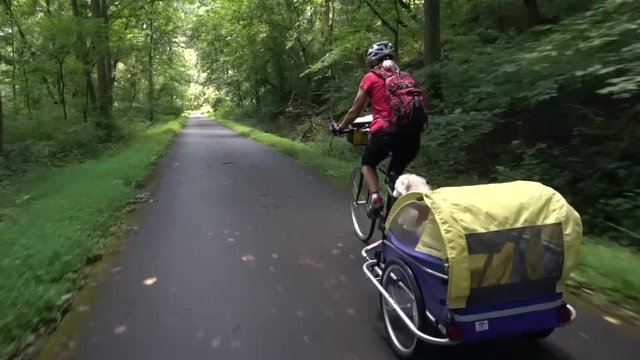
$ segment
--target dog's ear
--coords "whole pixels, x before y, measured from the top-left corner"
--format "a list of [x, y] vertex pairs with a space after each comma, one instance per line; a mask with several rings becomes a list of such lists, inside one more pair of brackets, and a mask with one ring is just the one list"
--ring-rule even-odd
[[395, 198], [399, 198], [401, 196], [405, 193], [406, 193], [407, 177], [403, 175], [397, 179], [397, 180], [394, 187], [393, 195]]

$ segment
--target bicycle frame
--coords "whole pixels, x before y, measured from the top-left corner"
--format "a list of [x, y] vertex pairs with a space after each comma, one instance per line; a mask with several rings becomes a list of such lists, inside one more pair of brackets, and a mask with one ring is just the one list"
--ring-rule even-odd
[[[395, 179], [390, 179], [391, 175], [388, 170], [388, 164], [386, 168], [379, 166], [377, 170], [378, 172], [383, 174], [385, 178], [385, 182], [387, 187], [387, 195], [385, 201], [385, 211], [377, 218], [371, 220], [374, 221], [380, 220], [379, 229], [384, 233], [384, 225], [386, 218], [386, 214], [392, 207], [396, 200], [393, 196], [394, 188], [394, 183]], [[345, 130], [340, 134], [344, 135], [352, 133], [356, 131], [368, 132], [368, 124], [358, 129], [354, 128], [350, 128]], [[363, 178], [358, 185], [357, 193], [360, 194], [366, 184], [364, 184]], [[392, 155], [390, 154], [383, 162], [389, 159]], [[367, 196], [371, 195], [370, 194], [368, 188], [367, 190]]]
[[384, 234], [384, 225], [386, 221], [386, 216], [395, 202], [397, 200], [392, 196], [395, 188], [395, 184], [393, 182], [394, 179], [389, 180], [391, 176], [388, 170], [381, 168], [377, 170], [385, 176], [385, 181], [387, 188], [387, 194], [385, 204], [385, 211], [379, 218], [380, 221], [379, 228]]

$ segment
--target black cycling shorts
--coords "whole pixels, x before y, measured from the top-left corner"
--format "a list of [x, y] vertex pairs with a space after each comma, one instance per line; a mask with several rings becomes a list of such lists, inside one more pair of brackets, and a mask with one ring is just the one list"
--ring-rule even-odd
[[420, 148], [421, 133], [416, 133], [400, 134], [387, 132], [384, 130], [380, 130], [371, 134], [368, 145], [365, 148], [362, 160], [362, 165], [370, 166], [375, 169], [390, 153], [392, 154], [388, 171], [398, 177], [413, 160], [416, 156]]

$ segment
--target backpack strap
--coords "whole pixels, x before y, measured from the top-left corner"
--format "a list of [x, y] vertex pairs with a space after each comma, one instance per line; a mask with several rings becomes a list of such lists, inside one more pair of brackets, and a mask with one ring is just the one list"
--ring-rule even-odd
[[377, 67], [369, 71], [375, 74], [384, 80], [385, 80], [393, 75], [391, 72], [384, 71], [381, 67]]

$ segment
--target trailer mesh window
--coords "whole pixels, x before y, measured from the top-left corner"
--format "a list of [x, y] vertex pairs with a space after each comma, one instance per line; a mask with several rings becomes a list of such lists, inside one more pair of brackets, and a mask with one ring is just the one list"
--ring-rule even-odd
[[492, 303], [499, 300], [506, 301], [529, 298], [554, 293], [556, 284], [562, 275], [564, 255], [562, 225], [554, 224], [525, 227], [482, 233], [467, 234], [466, 239], [468, 251], [471, 281], [471, 291], [467, 305]]

